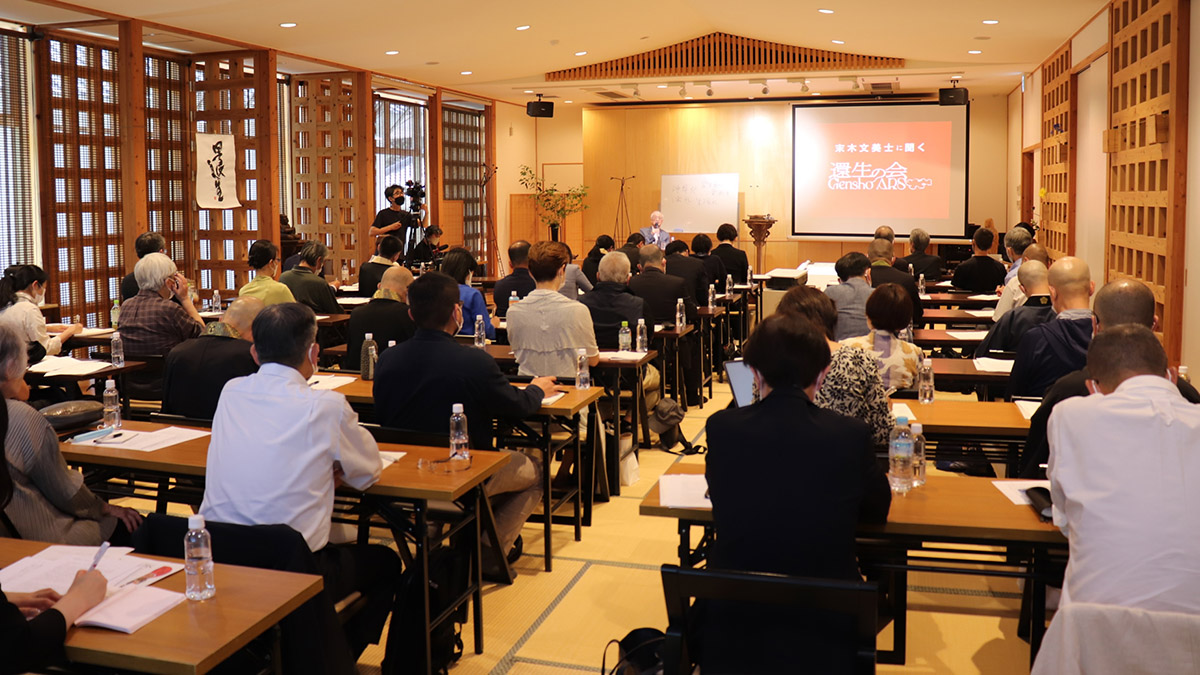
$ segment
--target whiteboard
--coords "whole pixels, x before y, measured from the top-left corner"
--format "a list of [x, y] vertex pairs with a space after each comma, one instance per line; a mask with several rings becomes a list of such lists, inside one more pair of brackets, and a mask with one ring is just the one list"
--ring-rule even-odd
[[715, 232], [722, 223], [738, 224], [738, 211], [739, 173], [721, 173], [714, 174], [662, 175], [661, 208], [664, 218], [663, 228], [669, 232]]

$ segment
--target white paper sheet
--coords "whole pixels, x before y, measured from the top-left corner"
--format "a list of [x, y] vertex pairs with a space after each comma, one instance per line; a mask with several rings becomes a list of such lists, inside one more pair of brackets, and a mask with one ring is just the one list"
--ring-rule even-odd
[[[61, 594], [65, 594], [73, 583], [76, 571], [89, 568], [99, 547], [95, 546], [50, 546], [33, 556], [26, 557], [0, 570], [0, 585], [8, 592], [31, 592], [45, 588], [50, 588]], [[164, 566], [171, 567], [175, 571], [183, 568], [183, 564], [148, 559], [128, 554], [134, 549], [127, 547], [111, 547], [96, 567], [108, 580], [110, 593], [114, 592], [122, 586]], [[167, 575], [162, 575], [153, 580], [157, 581]]]
[[159, 588], [147, 587], [128, 587], [108, 597], [103, 601], [77, 618], [74, 625], [99, 627], [130, 634], [135, 632], [185, 600], [186, 596], [182, 593]]
[[1028, 401], [1020, 400], [1015, 402], [1023, 417], [1027, 420], [1031, 419], [1032, 417], [1040, 407], [1040, 401]]
[[349, 376], [340, 376], [324, 374], [315, 374], [308, 381], [312, 389], [319, 390], [333, 390], [353, 382], [356, 378]]
[[664, 474], [659, 480], [660, 496], [660, 502], [663, 506], [675, 508], [712, 508], [711, 500], [707, 496], [708, 487], [706, 476], [702, 474]]
[[905, 403], [893, 403], [892, 409], [893, 416], [897, 418], [902, 417], [906, 417], [910, 423], [917, 420], [917, 419], [911, 408]]
[[389, 465], [398, 461], [406, 455], [406, 453], [398, 451], [380, 451], [380, 455], [385, 468]]
[[195, 439], [211, 435], [211, 431], [196, 429], [190, 429], [170, 426], [152, 432], [127, 430], [123, 429], [112, 434], [74, 444], [77, 445], [149, 452], [176, 445]]
[[645, 355], [640, 352], [624, 350], [625, 351], [604, 351], [600, 352], [600, 358], [613, 361], [634, 362], [638, 361]]
[[208, 318], [219, 319], [224, 313], [220, 311], [203, 311], [198, 314], [203, 318]]
[[990, 309], [981, 309], [979, 310], [965, 310], [966, 313], [972, 316], [982, 318], [989, 318], [993, 316], [994, 310]]
[[346, 284], [341, 286], [340, 289], [344, 291], [354, 293], [358, 292], [359, 288], [359, 283], [353, 284]]
[[987, 357], [973, 358], [973, 364], [978, 371], [985, 372], [1011, 373], [1014, 362], [1013, 360], [991, 358]]
[[338, 300], [339, 305], [346, 306], [356, 306], [365, 304], [369, 302], [372, 298], [360, 297], [340, 297]]
[[110, 362], [104, 361], [82, 360], [67, 356], [46, 356], [42, 361], [29, 367], [29, 372], [45, 374], [49, 376], [58, 375], [66, 375], [71, 376], [91, 374], [105, 369], [111, 366]]
[[330, 319], [329, 315], [315, 315], [315, 320], [319, 321], [325, 319]]
[[542, 405], [551, 405], [559, 400], [565, 396], [565, 392], [560, 391], [546, 396], [545, 395], [542, 401]]
[[999, 300], [999, 296], [995, 294], [977, 294], [975, 295], [968, 296], [968, 299], [975, 300]]
[[945, 331], [948, 336], [957, 340], [981, 340], [987, 336], [988, 331], [984, 330], [969, 330], [965, 331]]
[[1015, 505], [1030, 505], [1032, 501], [1025, 495], [1025, 490], [1036, 487], [1050, 488], [1050, 480], [996, 480], [991, 483]]
[[664, 324], [655, 324], [654, 327], [655, 332], [659, 332], [663, 330], [664, 330], [665, 326]]
[[922, 300], [931, 300], [931, 296], [928, 294], [919, 294], [919, 298]]
[[86, 337], [102, 335], [109, 335], [115, 331], [111, 328], [96, 328], [84, 327], [77, 335], [81, 337]]

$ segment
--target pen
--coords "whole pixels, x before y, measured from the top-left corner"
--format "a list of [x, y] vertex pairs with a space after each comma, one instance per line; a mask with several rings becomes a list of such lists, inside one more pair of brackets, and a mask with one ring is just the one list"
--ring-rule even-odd
[[110, 547], [110, 543], [106, 541], [99, 548], [90, 566], [87, 571], [94, 571], [101, 559]]

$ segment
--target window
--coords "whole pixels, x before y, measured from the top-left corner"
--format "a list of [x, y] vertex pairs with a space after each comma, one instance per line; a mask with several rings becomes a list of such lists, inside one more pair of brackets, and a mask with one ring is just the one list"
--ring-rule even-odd
[[[427, 107], [375, 96], [375, 127], [376, 189], [377, 211], [389, 207], [383, 191], [390, 185], [403, 185], [408, 179], [427, 186], [427, 166], [426, 153], [428, 137]], [[374, 216], [368, 213], [368, 219]]]
[[443, 108], [443, 187], [444, 199], [463, 201], [463, 228], [464, 246], [473, 252], [482, 260], [490, 260], [493, 252], [487, 250], [486, 237], [483, 228], [486, 204], [480, 184], [482, 176], [482, 165], [486, 163], [484, 112], [453, 108]]
[[180, 269], [190, 276], [194, 270], [189, 252], [186, 225], [189, 220], [188, 198], [184, 195], [188, 177], [187, 113], [184, 107], [186, 92], [186, 70], [182, 63], [156, 56], [147, 56], [145, 60], [146, 118], [146, 150], [149, 229], [164, 235], [168, 243], [168, 253]]
[[29, 114], [27, 92], [29, 68], [27, 41], [9, 36], [0, 36], [0, 72], [6, 74], [0, 80], [0, 270], [12, 264], [36, 262], [34, 215], [32, 200], [32, 180]]
[[293, 177], [292, 168], [292, 150], [291, 131], [292, 127], [290, 117], [291, 103], [290, 78], [279, 75], [277, 79], [278, 107], [277, 121], [279, 144], [278, 142], [279, 156], [278, 161], [280, 174], [279, 185], [279, 214], [288, 216], [290, 225], [294, 226], [293, 203], [291, 198]]

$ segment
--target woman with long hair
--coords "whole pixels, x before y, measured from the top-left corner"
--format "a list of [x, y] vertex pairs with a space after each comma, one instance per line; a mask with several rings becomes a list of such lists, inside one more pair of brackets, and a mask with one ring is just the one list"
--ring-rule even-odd
[[82, 326], [78, 324], [63, 325], [47, 324], [39, 306], [44, 301], [48, 279], [47, 273], [38, 265], [20, 264], [7, 267], [0, 281], [0, 324], [13, 328], [27, 343], [38, 342], [48, 355], [56, 355], [60, 353], [65, 342], [82, 330]]

